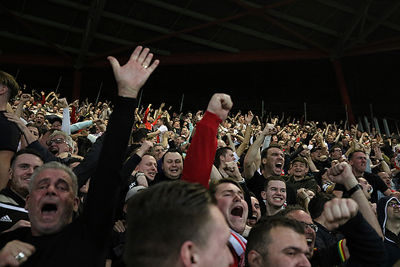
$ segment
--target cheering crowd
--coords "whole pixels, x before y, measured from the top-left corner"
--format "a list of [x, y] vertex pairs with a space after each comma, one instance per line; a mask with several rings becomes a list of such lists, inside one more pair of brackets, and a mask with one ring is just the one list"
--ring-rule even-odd
[[399, 191], [400, 163], [400, 137], [394, 133], [389, 136], [381, 134], [374, 129], [369, 132], [361, 132], [356, 125], [298, 120], [276, 116], [258, 117], [251, 112], [231, 112], [234, 103], [228, 94], [214, 94], [204, 111], [176, 113], [163, 103], [158, 107], [137, 107], [138, 93], [159, 63], [148, 49], [138, 46], [123, 66], [113, 57], [108, 57], [117, 83], [117, 98], [113, 101], [92, 103], [76, 100], [70, 103], [55, 92], [39, 93], [21, 88], [10, 74], [0, 71], [0, 243], [0, 266], [286, 266], [393, 266], [400, 258], [400, 195]]

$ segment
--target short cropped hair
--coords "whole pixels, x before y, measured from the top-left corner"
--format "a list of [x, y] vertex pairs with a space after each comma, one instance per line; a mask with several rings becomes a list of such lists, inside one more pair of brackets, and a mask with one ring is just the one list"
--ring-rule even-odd
[[291, 229], [297, 233], [304, 235], [305, 231], [304, 226], [300, 223], [294, 220], [281, 216], [273, 216], [256, 224], [251, 230], [247, 239], [247, 243], [246, 250], [245, 254], [246, 266], [248, 266], [248, 255], [250, 251], [254, 250], [261, 254], [264, 260], [268, 258], [268, 247], [271, 242], [270, 232], [273, 228], [280, 227], [285, 227]]
[[0, 84], [4, 85], [4, 86], [8, 87], [8, 94], [7, 101], [14, 98], [18, 93], [18, 91], [20, 88], [18, 84], [13, 76], [3, 71], [0, 71]]
[[78, 189], [78, 185], [77, 178], [74, 172], [68, 167], [60, 163], [55, 161], [51, 161], [35, 169], [35, 170], [30, 179], [29, 188], [29, 193], [31, 193], [33, 189], [34, 182], [39, 174], [43, 171], [47, 169], [56, 169], [64, 171], [71, 178], [72, 184], [72, 189], [75, 197], [76, 195], [77, 197]]
[[25, 148], [20, 150], [16, 153], [14, 155], [11, 159], [11, 163], [10, 165], [12, 169], [14, 166], [15, 161], [17, 157], [23, 154], [29, 154], [33, 155], [37, 157], [43, 162], [44, 162], [43, 158], [41, 154], [35, 150], [30, 148]]
[[364, 154], [365, 154], [365, 151], [363, 150], [357, 149], [353, 151], [349, 154], [348, 159], [349, 160], [351, 160], [353, 157], [355, 153], [360, 152]]
[[265, 180], [264, 185], [264, 190], [265, 192], [268, 186], [271, 181], [282, 181], [286, 186], [286, 182], [285, 179], [281, 176], [273, 175], [275, 176], [270, 176]]
[[308, 206], [308, 208], [310, 215], [313, 220], [321, 216], [322, 212], [323, 212], [325, 203], [331, 200], [336, 197], [332, 194], [323, 193], [319, 193], [314, 197], [312, 198]]
[[220, 156], [225, 156], [227, 154], [228, 150], [232, 151], [233, 153], [233, 150], [229, 147], [222, 147], [217, 149], [215, 155], [214, 164], [218, 169], [221, 163], [220, 160]]
[[[283, 147], [278, 144], [271, 144], [270, 146], [266, 148], [261, 151], [261, 159], [266, 158], [267, 158], [268, 153], [269, 149], [276, 148], [280, 149], [281, 151]], [[264, 165], [261, 160], [261, 166], [262, 170], [264, 167]]]
[[240, 184], [236, 181], [231, 178], [223, 178], [221, 179], [210, 183], [209, 188], [209, 190], [213, 203], [217, 203], [216, 197], [215, 196], [217, 189], [217, 187], [221, 184], [226, 183], [230, 183], [238, 187], [242, 192], [244, 195], [244, 191]]
[[175, 181], [166, 183], [160, 183], [139, 192], [135, 196], [128, 200], [127, 219], [127, 226], [126, 244], [124, 258], [127, 266], [174, 266], [178, 260], [182, 244], [187, 241], [192, 241], [202, 248], [206, 245], [212, 227], [209, 223], [211, 218], [210, 208], [212, 204], [210, 196], [206, 188], [198, 184], [181, 181]]

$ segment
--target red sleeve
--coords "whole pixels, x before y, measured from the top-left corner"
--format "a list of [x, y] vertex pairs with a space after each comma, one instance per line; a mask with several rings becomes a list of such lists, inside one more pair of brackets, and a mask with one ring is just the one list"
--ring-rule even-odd
[[160, 114], [151, 125], [154, 126], [161, 117], [161, 114]]
[[149, 112], [149, 107], [148, 107], [145, 112], [143, 120], [143, 122], [145, 125], [147, 121], [147, 117]]
[[42, 94], [41, 97], [42, 97], [41, 102], [42, 106], [44, 106], [46, 102], [45, 99], [45, 95]]
[[222, 120], [216, 115], [207, 111], [201, 121], [197, 123], [196, 130], [186, 156], [183, 169], [182, 180], [201, 184], [207, 188], [209, 187], [209, 180], [217, 146], [217, 135], [218, 127]]

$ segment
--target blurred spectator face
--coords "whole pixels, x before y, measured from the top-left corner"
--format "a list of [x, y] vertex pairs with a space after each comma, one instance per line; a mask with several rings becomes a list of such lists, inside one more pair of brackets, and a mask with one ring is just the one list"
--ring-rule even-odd
[[62, 124], [58, 121], [54, 121], [52, 124], [51, 128], [53, 129], [60, 130], [61, 130]]
[[164, 148], [160, 145], [157, 145], [153, 146], [153, 153], [156, 160], [157, 161], [162, 158], [162, 157], [164, 154]]
[[251, 218], [247, 220], [247, 225], [252, 226], [253, 226], [259, 221], [261, 217], [261, 213], [260, 206], [258, 199], [252, 196], [251, 198], [252, 210], [252, 216]]
[[263, 255], [263, 260], [258, 264], [251, 262], [250, 267], [261, 267], [265, 266], [284, 267], [301, 267], [299, 266], [307, 267], [311, 266], [307, 258], [308, 253], [308, 249], [306, 241], [304, 235], [300, 234], [296, 232], [292, 229], [287, 227], [278, 226], [271, 229], [269, 233], [269, 238], [272, 242], [268, 244], [266, 255]]
[[291, 166], [291, 175], [292, 173], [295, 178], [304, 178], [307, 172], [308, 172], [308, 168], [307, 165], [301, 162], [295, 161]]
[[43, 125], [44, 123], [44, 115], [41, 113], [37, 113], [35, 118], [35, 122], [39, 125]]
[[366, 166], [367, 160], [366, 155], [362, 152], [355, 152], [352, 157], [349, 161], [350, 164], [355, 171], [361, 173], [365, 171], [366, 170]]
[[165, 154], [163, 162], [162, 169], [166, 177], [170, 179], [179, 179], [182, 173], [183, 167], [183, 160], [181, 155], [177, 152], [167, 152], [169, 153]]
[[37, 140], [39, 139], [39, 132], [37, 127], [32, 126], [28, 126], [29, 131], [33, 134], [31, 135], [34, 135], [36, 141]]
[[387, 217], [388, 221], [397, 222], [400, 220], [400, 201], [395, 198], [391, 200], [390, 201], [387, 206]]
[[244, 231], [247, 219], [248, 211], [248, 207], [246, 202], [244, 199], [244, 195], [240, 188], [235, 185], [231, 183], [223, 183], [218, 185], [216, 190], [215, 197], [217, 201], [217, 206], [224, 216], [230, 228], [240, 234]]
[[358, 181], [362, 188], [362, 190], [367, 199], [369, 200], [371, 199], [371, 195], [373, 191], [373, 189], [372, 187], [365, 178], [360, 177], [359, 179], [358, 177]]
[[309, 254], [312, 256], [314, 248], [316, 236], [316, 232], [313, 227], [315, 226], [313, 223], [311, 216], [307, 213], [301, 210], [296, 210], [287, 214], [287, 217], [291, 219], [295, 220], [301, 223], [305, 226], [305, 231], [306, 239], [309, 250]]
[[157, 173], [157, 163], [154, 157], [150, 155], [144, 155], [141, 160], [136, 169], [138, 171], [143, 172], [146, 177], [150, 180], [154, 180], [155, 177]]
[[342, 156], [342, 152], [341, 148], [335, 147], [332, 152], [331, 154], [331, 158], [334, 160], [337, 160], [341, 158]]
[[389, 188], [391, 188], [392, 185], [391, 184], [392, 179], [391, 178], [386, 172], [379, 172], [378, 175], [385, 183], [388, 187]]
[[78, 210], [79, 199], [75, 195], [73, 188], [72, 178], [63, 170], [59, 169], [44, 169], [35, 178], [31, 191], [26, 200], [26, 206], [28, 210], [31, 223], [31, 227], [33, 236], [56, 233], [72, 221], [73, 212]]
[[281, 208], [284, 204], [286, 200], [286, 185], [283, 181], [275, 180], [270, 180], [265, 190], [261, 192], [261, 197], [265, 200], [267, 205], [271, 206], [277, 209]]
[[284, 164], [284, 158], [283, 151], [278, 148], [274, 147], [269, 149], [268, 149], [266, 158], [262, 159], [264, 166], [264, 170], [271, 170], [267, 172], [273, 175], [281, 175]]
[[10, 169], [10, 175], [11, 189], [17, 193], [24, 198], [28, 195], [29, 184], [31, 176], [36, 168], [43, 165], [43, 161], [35, 155], [26, 153], [17, 156], [12, 165]]
[[57, 156], [62, 153], [65, 152], [72, 152], [72, 148], [68, 145], [63, 135], [55, 135], [48, 141], [47, 142], [48, 148], [50, 152]]

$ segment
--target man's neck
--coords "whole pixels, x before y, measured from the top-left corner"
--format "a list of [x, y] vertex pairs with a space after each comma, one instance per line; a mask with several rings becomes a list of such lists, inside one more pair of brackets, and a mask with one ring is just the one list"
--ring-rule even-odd
[[276, 176], [275, 175], [272, 171], [267, 169], [268, 170], [263, 170], [262, 173], [264, 177], [264, 178], [268, 178], [272, 176]]
[[399, 234], [400, 230], [400, 220], [388, 220], [386, 225], [386, 229], [390, 230], [392, 232], [397, 235]]
[[282, 208], [282, 206], [278, 207], [272, 206], [267, 203], [266, 204], [266, 212], [267, 216], [272, 216], [279, 212]]
[[300, 181], [304, 179], [306, 177], [304, 176], [295, 176], [293, 175], [294, 180], [296, 181]]
[[352, 170], [352, 171], [355, 177], [358, 178], [363, 177], [364, 173], [365, 172], [358, 172], [357, 170], [353, 169]]
[[10, 190], [20, 197], [25, 201], [26, 200], [26, 196], [27, 195], [23, 196], [11, 187], [10, 186]]

